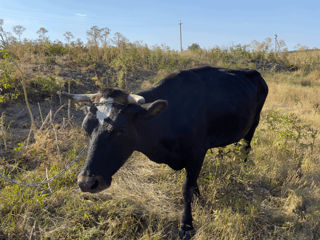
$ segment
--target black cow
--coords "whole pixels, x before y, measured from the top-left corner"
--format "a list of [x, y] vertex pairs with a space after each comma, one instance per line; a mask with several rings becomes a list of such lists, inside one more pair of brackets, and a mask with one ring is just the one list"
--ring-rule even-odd
[[123, 90], [109, 88], [94, 94], [64, 94], [71, 98], [82, 101], [90, 101], [91, 105], [82, 124], [90, 139], [87, 157], [85, 165], [78, 177], [78, 185], [82, 191], [96, 193], [110, 186], [112, 177], [127, 160], [134, 150], [142, 152], [151, 160], [158, 163], [165, 163], [175, 170], [186, 169], [186, 179], [183, 185], [183, 195], [185, 203], [180, 233], [180, 237], [186, 239], [190, 238], [189, 231], [193, 229], [191, 207], [193, 193], [199, 193], [197, 179], [206, 153], [209, 148], [219, 147], [234, 143], [243, 138], [247, 141], [249, 146], [259, 121], [260, 113], [268, 93], [268, 88], [265, 81], [257, 71], [245, 70], [235, 70], [207, 67], [201, 67], [177, 72], [170, 75], [151, 88], [136, 95], [127, 93]]

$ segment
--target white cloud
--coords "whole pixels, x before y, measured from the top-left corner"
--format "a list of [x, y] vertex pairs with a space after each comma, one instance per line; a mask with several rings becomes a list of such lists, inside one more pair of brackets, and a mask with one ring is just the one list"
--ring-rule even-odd
[[76, 13], [75, 15], [79, 17], [86, 17], [87, 15], [83, 13]]

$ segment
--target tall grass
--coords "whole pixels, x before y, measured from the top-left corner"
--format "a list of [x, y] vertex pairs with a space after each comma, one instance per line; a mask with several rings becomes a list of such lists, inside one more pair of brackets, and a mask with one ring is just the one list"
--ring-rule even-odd
[[[316, 129], [301, 121], [296, 115], [272, 110], [263, 111], [261, 122], [253, 140], [253, 150], [245, 164], [242, 144], [234, 145], [208, 152], [199, 180], [201, 196], [195, 200], [193, 208], [196, 230], [195, 239], [316, 239], [320, 237], [319, 214], [320, 175], [319, 162], [319, 141]], [[6, 239], [24, 239], [32, 236], [33, 239], [177, 239], [179, 220], [183, 205], [181, 191], [181, 186], [184, 179], [184, 171], [176, 172], [165, 166], [153, 163], [139, 153], [135, 153], [122, 169], [116, 174], [111, 188], [99, 194], [88, 194], [80, 193], [75, 182], [81, 163], [76, 165], [63, 177], [45, 186], [38, 188], [23, 188], [1, 181], [1, 211], [0, 232]], [[23, 146], [17, 149], [15, 158], [10, 167], [1, 170], [12, 176], [24, 180], [38, 181], [44, 177], [46, 167], [50, 176], [63, 167], [63, 161], [68, 161], [75, 156], [81, 134], [65, 128], [59, 135], [61, 149], [65, 154], [64, 159], [57, 154], [54, 136], [49, 132], [44, 131], [28, 149]], [[67, 142], [61, 135], [66, 135]]]
[[[196, 232], [193, 239], [320, 239], [320, 173], [319, 160], [320, 99], [319, 95], [320, 85], [319, 57], [316, 52], [282, 53], [271, 52], [265, 46], [259, 50], [244, 46], [234, 46], [228, 49], [193, 49], [180, 53], [164, 47], [149, 47], [140, 43], [120, 42], [116, 45], [95, 46], [78, 41], [67, 44], [47, 40], [43, 42], [25, 40], [21, 43], [14, 40], [6, 50], [14, 53], [23, 69], [31, 98], [37, 102], [51, 97], [51, 105], [58, 103], [54, 100], [57, 90], [66, 88], [70, 80], [73, 88], [84, 92], [107, 86], [119, 86], [132, 91], [150, 86], [173, 70], [208, 64], [223, 67], [259, 69], [266, 80], [270, 90], [252, 145], [253, 149], [249, 155], [248, 161], [244, 162], [246, 154], [243, 141], [238, 144], [208, 151], [198, 182], [202, 195], [193, 202], [193, 213]], [[76, 176], [82, 166], [84, 157], [61, 177], [49, 184], [34, 188], [12, 185], [0, 178], [0, 239], [173, 239], [177, 239], [183, 203], [181, 190], [184, 179], [184, 171], [175, 172], [166, 166], [153, 163], [140, 153], [135, 153], [114, 177], [111, 188], [98, 194], [81, 193], [76, 184]], [[24, 182], [41, 181], [55, 174], [65, 167], [66, 163], [74, 159], [86, 142], [85, 136], [76, 122], [55, 121], [34, 132], [33, 141], [27, 146], [24, 140], [15, 141], [17, 129], [11, 127], [13, 120], [7, 120], [4, 112], [1, 118], [0, 163], [1, 173]], [[22, 94], [18, 84], [19, 74], [2, 51], [0, 59], [1, 74], [0, 79], [2, 102], [8, 105]], [[37, 125], [41, 124], [41, 118], [36, 113]], [[4, 84], [10, 84], [10, 88], [4, 88]], [[28, 122], [22, 127], [29, 127]]]
[[2, 102], [8, 102], [23, 97], [18, 86], [19, 73], [12, 65], [7, 53], [18, 61], [27, 77], [27, 82], [29, 94], [32, 99], [38, 100], [54, 96], [58, 88], [62, 89], [71, 79], [73, 86], [84, 86], [84, 90], [91, 90], [95, 87], [115, 86], [132, 90], [139, 89], [145, 81], [154, 83], [167, 74], [177, 69], [183, 69], [203, 65], [232, 68], [245, 68], [256, 69], [263, 72], [290, 72], [298, 70], [307, 73], [314, 71], [319, 71], [319, 55], [316, 51], [312, 52], [276, 52], [270, 51], [270, 43], [264, 42], [251, 45], [238, 45], [223, 49], [217, 47], [210, 49], [192, 49], [180, 53], [163, 46], [150, 47], [140, 43], [133, 43], [123, 40], [116, 45], [106, 44], [93, 44], [89, 41], [85, 43], [79, 40], [72, 42], [64, 43], [57, 41], [53, 42], [47, 39], [34, 41], [28, 40], [21, 42], [12, 39], [6, 49], [2, 49], [0, 53], [0, 67], [1, 71], [0, 84], [2, 91]]

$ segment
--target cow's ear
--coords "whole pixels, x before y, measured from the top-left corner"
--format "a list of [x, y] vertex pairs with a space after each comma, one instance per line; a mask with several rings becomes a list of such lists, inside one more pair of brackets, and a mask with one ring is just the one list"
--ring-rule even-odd
[[146, 111], [143, 115], [147, 118], [151, 117], [155, 117], [156, 116], [166, 109], [168, 102], [165, 100], [157, 100], [153, 102], [148, 104], [148, 105], [144, 107]]

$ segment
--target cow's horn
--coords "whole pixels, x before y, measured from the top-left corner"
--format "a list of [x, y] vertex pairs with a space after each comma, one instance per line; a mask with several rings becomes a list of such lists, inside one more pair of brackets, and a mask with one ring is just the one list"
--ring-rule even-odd
[[144, 97], [137, 95], [133, 94], [129, 94], [128, 97], [128, 102], [130, 103], [134, 103], [141, 104], [145, 103], [145, 101]]
[[99, 94], [98, 93], [92, 94], [72, 94], [65, 92], [61, 92], [61, 94], [67, 97], [76, 101], [92, 101], [94, 97], [95, 97]]

